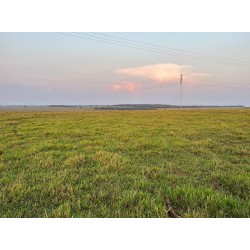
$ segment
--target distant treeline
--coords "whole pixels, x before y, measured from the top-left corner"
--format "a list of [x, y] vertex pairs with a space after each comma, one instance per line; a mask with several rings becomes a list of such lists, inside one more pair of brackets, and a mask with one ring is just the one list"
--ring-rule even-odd
[[[45, 107], [59, 108], [79, 108], [84, 107], [82, 106], [84, 105], [49, 105]], [[85, 104], [84, 106], [85, 107]]]
[[[181, 107], [177, 105], [173, 105], [155, 104], [121, 104], [119, 105], [102, 105], [94, 106], [94, 109], [105, 110], [150, 110], [165, 109], [169, 109], [173, 108], [174, 109], [179, 108]], [[190, 105], [188, 106], [182, 106], [182, 108], [244, 108], [244, 106], [243, 105], [229, 106], [210, 106], [194, 105]]]
[[[40, 108], [63, 108], [82, 109], [86, 109], [107, 110], [147, 110], [168, 109], [176, 109], [181, 107], [179, 105], [159, 104], [118, 104], [116, 105], [4, 105], [0, 106], [0, 108], [26, 108], [24, 109], [29, 108], [33, 109]], [[182, 106], [182, 108], [194, 108], [198, 109], [207, 108], [245, 108], [245, 106], [241, 105], [224, 106], [214, 105], [209, 106], [209, 105], [205, 106], [201, 105], [188, 105], [186, 106]]]

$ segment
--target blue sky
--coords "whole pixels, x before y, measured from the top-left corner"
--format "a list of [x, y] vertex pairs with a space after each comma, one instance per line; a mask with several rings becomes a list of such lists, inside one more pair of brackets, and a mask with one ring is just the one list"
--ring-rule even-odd
[[177, 53], [157, 53], [98, 42], [91, 40], [55, 33], [0, 33], [0, 105], [36, 105], [59, 104], [100, 104], [141, 103], [179, 104], [179, 75], [183, 73], [183, 105], [243, 105], [250, 106], [250, 33], [126, 33], [121, 33], [102, 33], [104, 34], [181, 50], [228, 58], [234, 61], [241, 60], [248, 62], [240, 66], [232, 66], [213, 60], [204, 61], [204, 56], [200, 56], [202, 60], [198, 60], [191, 57], [184, 57]]

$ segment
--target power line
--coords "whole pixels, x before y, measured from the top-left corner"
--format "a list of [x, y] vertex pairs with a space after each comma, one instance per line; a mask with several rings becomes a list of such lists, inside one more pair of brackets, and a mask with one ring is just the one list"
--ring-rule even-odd
[[107, 37], [111, 37], [112, 38], [126, 41], [134, 43], [147, 45], [158, 48], [162, 48], [164, 49], [171, 50], [179, 52], [184, 53], [187, 55], [195, 55], [202, 56], [208, 58], [215, 58], [221, 60], [227, 61], [240, 63], [244, 64], [248, 64], [248, 66], [250, 66], [250, 62], [242, 60], [231, 59], [229, 58], [218, 56], [211, 55], [202, 53], [195, 52], [184, 50], [177, 49], [165, 46], [158, 45], [150, 43], [141, 42], [129, 39], [119, 37], [105, 34], [96, 32], [89, 32], [91, 33]]
[[[140, 45], [140, 46], [128, 43], [122, 42], [117, 41], [109, 39], [108, 38], [108, 42], [106, 38], [105, 40], [101, 39], [98, 37], [91, 35], [80, 33], [75, 32], [74, 35], [67, 33], [62, 33], [65, 35], [69, 35], [77, 37], [84, 38], [100, 42], [108, 43], [109, 44], [127, 47], [131, 48], [138, 49], [146, 51], [154, 52], [162, 54], [166, 54], [174, 56], [178, 55], [179, 57], [180, 55], [180, 53], [177, 54], [172, 52], [168, 52], [153, 48], [151, 48], [143, 46]], [[196, 57], [188, 55], [183, 54], [180, 56], [184, 57], [201, 60], [205, 61], [209, 61], [208, 60], [204, 60], [204, 58]], [[240, 66], [235, 64], [230, 63], [223, 63], [232, 66]], [[211, 61], [210, 59], [209, 62]], [[217, 62], [219, 61], [214, 61]]]
[[[148, 50], [156, 51], [161, 53], [165, 53], [165, 54], [181, 56], [194, 59], [199, 59], [203, 60], [208, 58], [206, 58], [200, 56], [187, 54], [179, 52], [175, 52], [171, 51], [170, 52], [162, 49], [151, 47], [139, 44], [134, 44], [130, 42], [131, 43], [119, 41], [107, 38], [101, 38], [97, 36], [84, 33], [74, 32], [72, 33], [79, 35], [80, 35], [97, 39], [101, 39], [105, 41], [109, 41], [114, 42], [121, 44], [130, 45], [145, 49], [150, 49]], [[212, 58], [213, 62], [219, 62], [218, 59], [216, 59]], [[227, 62], [225, 63], [230, 63], [234, 65], [234, 62]], [[211, 60], [211, 59], [207, 59], [209, 60]]]
[[[132, 46], [128, 46], [115, 41], [113, 42], [111, 42], [99, 39], [95, 39], [90, 37], [85, 37], [75, 34], [68, 33], [62, 32], [57, 32], [57, 33], [68, 36], [71, 36], [84, 39], [100, 42], [109, 44], [121, 46], [131, 48], [137, 49], [145, 51], [154, 52], [162, 54], [162, 53], [152, 50], [148, 50], [138, 47]], [[87, 36], [89, 35], [81, 34]]]
[[[110, 39], [105, 39], [97, 37], [92, 35], [80, 33], [74, 32], [76, 33], [71, 33], [57, 32], [60, 34], [76, 37], [80, 38], [85, 39], [91, 40], [108, 44], [110, 44], [125, 47], [142, 50], [144, 51], [156, 53], [160, 54], [164, 54], [174, 56], [179, 56], [203, 61], [210, 62], [212, 61], [212, 59], [209, 60], [205, 58], [187, 55], [179, 53], [173, 52], [168, 52], [161, 50], [144, 46], [140, 45], [137, 45], [129, 43], [117, 41]], [[234, 66], [242, 66], [237, 64], [229, 62], [220, 62], [213, 60], [214, 61], [213, 62], [227, 65]]]

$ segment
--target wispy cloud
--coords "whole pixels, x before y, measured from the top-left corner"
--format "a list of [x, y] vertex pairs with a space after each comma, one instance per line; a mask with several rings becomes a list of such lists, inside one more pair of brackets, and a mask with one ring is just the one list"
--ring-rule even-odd
[[181, 74], [185, 77], [185, 81], [189, 83], [198, 83], [204, 79], [208, 78], [211, 75], [204, 73], [202, 73], [194, 72], [194, 68], [188, 65], [166, 64], [154, 64], [152, 65], [145, 65], [147, 66], [128, 68], [118, 69], [115, 71], [119, 74], [130, 76], [138, 77], [140, 78], [153, 80], [155, 83], [159, 83], [163, 84], [176, 82], [179, 81], [180, 74]]
[[132, 82], [122, 81], [124, 82], [120, 82], [112, 84], [111, 87], [112, 91], [119, 92], [124, 92], [135, 93], [139, 92], [139, 91], [143, 85], [140, 83]]

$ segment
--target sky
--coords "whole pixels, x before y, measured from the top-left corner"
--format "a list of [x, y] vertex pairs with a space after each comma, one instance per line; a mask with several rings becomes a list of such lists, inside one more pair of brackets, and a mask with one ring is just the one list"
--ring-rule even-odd
[[[152, 32], [142, 33], [138, 32], [128, 33], [123, 32], [103, 33], [84, 33], [80, 34], [72, 33], [8, 33], [0, 32], [0, 105], [97, 105], [120, 104], [168, 104], [177, 105], [180, 101], [180, 74], [183, 74], [182, 105], [241, 105], [250, 106], [250, 33], [204, 33], [172, 32], [160, 33]], [[141, 42], [136, 45], [130, 41]], [[152, 44], [157, 46], [152, 49]], [[118, 40], [114, 37], [123, 38]]]

